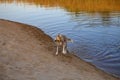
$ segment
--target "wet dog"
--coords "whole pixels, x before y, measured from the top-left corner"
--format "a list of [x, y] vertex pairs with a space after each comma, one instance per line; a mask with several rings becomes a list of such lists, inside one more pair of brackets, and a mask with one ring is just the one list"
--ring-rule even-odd
[[55, 39], [55, 43], [57, 47], [56, 51], [56, 55], [58, 55], [60, 46], [62, 49], [62, 53], [65, 54], [68, 52], [67, 47], [67, 42], [72, 42], [74, 41], [68, 38], [64, 35], [60, 34], [58, 34]]

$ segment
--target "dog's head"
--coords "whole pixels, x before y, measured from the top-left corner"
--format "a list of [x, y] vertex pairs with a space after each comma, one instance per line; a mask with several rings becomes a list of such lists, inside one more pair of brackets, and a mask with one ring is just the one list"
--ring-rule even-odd
[[58, 40], [54, 40], [56, 45], [60, 46], [64, 43], [63, 42]]
[[55, 42], [60, 42], [62, 39], [62, 35], [60, 34], [58, 34], [55, 39]]
[[58, 34], [55, 39], [55, 42], [73, 42], [73, 40], [68, 38], [64, 35]]
[[63, 36], [60, 34], [58, 34], [55, 39], [54, 41], [58, 46], [59, 44], [59, 46], [63, 44]]

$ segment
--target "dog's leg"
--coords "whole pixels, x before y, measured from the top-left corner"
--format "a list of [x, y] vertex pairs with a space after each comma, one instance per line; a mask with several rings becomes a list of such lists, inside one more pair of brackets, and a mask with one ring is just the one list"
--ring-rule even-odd
[[62, 53], [65, 54], [67, 53], [66, 47], [68, 46], [65, 44], [61, 47], [63, 47], [63, 49]]
[[56, 55], [58, 55], [58, 47], [57, 45]]

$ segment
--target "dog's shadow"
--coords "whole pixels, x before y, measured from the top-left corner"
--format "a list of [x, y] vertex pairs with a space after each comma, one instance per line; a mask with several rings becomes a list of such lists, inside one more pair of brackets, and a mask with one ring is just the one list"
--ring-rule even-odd
[[58, 59], [63, 62], [66, 62], [71, 63], [71, 61], [72, 61], [74, 57], [73, 56], [74, 54], [68, 52], [68, 53], [65, 54], [61, 53], [57, 54], [59, 55], [55, 55], [57, 58]]

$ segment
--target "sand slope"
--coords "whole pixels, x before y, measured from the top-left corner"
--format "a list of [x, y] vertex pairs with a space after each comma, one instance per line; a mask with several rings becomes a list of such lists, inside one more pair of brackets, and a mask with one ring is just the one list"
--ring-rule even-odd
[[75, 56], [71, 54], [67, 55], [60, 55], [56, 56], [54, 55], [55, 51], [55, 46], [52, 39], [48, 36], [42, 31], [32, 26], [27, 25], [9, 21], [4, 20], [0, 20], [0, 80], [120, 80], [116, 78], [103, 72], [103, 71], [97, 69], [93, 66], [79, 59]]

